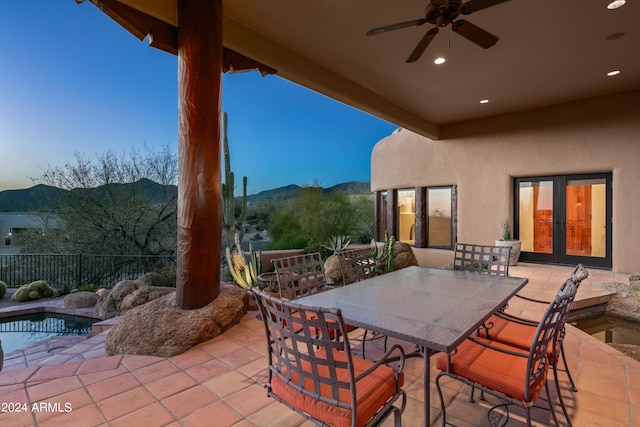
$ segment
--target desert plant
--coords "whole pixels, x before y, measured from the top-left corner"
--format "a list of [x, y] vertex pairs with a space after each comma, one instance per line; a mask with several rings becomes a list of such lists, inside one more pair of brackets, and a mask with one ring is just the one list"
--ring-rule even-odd
[[57, 296], [63, 296], [67, 295], [71, 293], [72, 289], [71, 285], [67, 284], [63, 284], [61, 288], [57, 290]]
[[393, 271], [393, 265], [395, 246], [395, 236], [389, 236], [388, 233], [385, 233], [385, 241], [381, 250], [378, 246], [374, 239], [370, 242], [373, 247], [373, 254], [377, 264], [380, 270], [384, 273], [388, 273]]
[[6, 293], [7, 287], [6, 283], [2, 281], [0, 281], [0, 299], [2, 299]]
[[237, 233], [238, 227], [244, 223], [246, 218], [247, 194], [247, 176], [243, 177], [243, 189], [242, 204], [240, 214], [238, 218], [236, 216], [236, 206], [234, 193], [235, 187], [234, 174], [231, 170], [229, 146], [227, 134], [227, 113], [223, 112], [223, 145], [225, 170], [224, 181], [222, 185], [222, 205], [223, 227], [227, 237], [227, 247], [231, 247], [233, 242], [233, 236]]
[[257, 286], [258, 282], [258, 276], [261, 270], [261, 251], [256, 253], [253, 248], [252, 243], [249, 243], [249, 260], [242, 249], [238, 233], [236, 233], [234, 239], [235, 245], [235, 249], [232, 254], [230, 247], [226, 247], [226, 258], [229, 270], [236, 284], [244, 288]]
[[79, 292], [96, 292], [98, 288], [97, 287], [96, 285], [92, 284], [84, 284], [86, 285], [81, 285], [78, 289]]
[[48, 298], [54, 296], [54, 290], [44, 281], [35, 281], [29, 284], [26, 284], [20, 287], [12, 296], [12, 300], [16, 302], [25, 302], [35, 300], [42, 298]]
[[502, 223], [502, 240], [507, 241], [512, 240], [511, 229], [510, 224], [508, 219], [505, 219]]
[[351, 241], [348, 236], [342, 235], [334, 235], [329, 238], [328, 245], [322, 245], [322, 247], [330, 251], [335, 254], [337, 252], [345, 250], [349, 245]]

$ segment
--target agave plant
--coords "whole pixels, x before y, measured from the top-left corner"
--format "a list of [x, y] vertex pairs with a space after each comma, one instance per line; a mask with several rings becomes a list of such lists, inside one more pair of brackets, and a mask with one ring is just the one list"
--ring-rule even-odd
[[373, 253], [376, 263], [379, 267], [384, 273], [388, 273], [393, 271], [393, 265], [395, 246], [395, 236], [388, 237], [388, 233], [385, 233], [385, 240], [384, 244], [381, 250], [378, 246], [376, 242], [372, 238], [371, 244], [373, 248]]
[[342, 235], [336, 235], [329, 238], [328, 245], [322, 245], [322, 247], [333, 252], [334, 253], [345, 250], [347, 248], [351, 241], [348, 236]]
[[248, 260], [243, 249], [242, 251], [239, 235], [237, 232], [234, 239], [235, 247], [233, 254], [229, 247], [226, 248], [226, 257], [229, 270], [236, 284], [244, 288], [257, 286], [258, 282], [258, 276], [261, 271], [261, 251], [255, 252], [251, 243], [249, 243], [249, 258]]

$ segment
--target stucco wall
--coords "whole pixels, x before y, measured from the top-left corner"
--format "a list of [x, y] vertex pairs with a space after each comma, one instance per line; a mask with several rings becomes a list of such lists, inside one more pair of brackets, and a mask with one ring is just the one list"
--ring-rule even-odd
[[424, 186], [458, 185], [458, 240], [490, 244], [500, 235], [500, 223], [505, 218], [512, 218], [513, 194], [513, 177], [520, 177], [605, 172], [613, 173], [613, 270], [623, 272], [640, 271], [640, 164], [640, 90], [627, 93], [518, 113], [446, 127], [442, 131], [443, 139], [434, 141], [406, 130], [400, 130], [378, 142], [374, 148], [371, 158], [371, 186], [373, 191]]

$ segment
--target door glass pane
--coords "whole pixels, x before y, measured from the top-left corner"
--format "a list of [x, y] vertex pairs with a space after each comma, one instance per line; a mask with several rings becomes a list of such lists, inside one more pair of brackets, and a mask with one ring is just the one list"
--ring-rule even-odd
[[452, 234], [452, 187], [445, 188], [431, 188], [427, 189], [428, 225], [428, 247], [451, 248], [452, 246], [451, 238]]
[[408, 244], [413, 245], [415, 240], [415, 190], [398, 190], [398, 233], [399, 237], [398, 240]]
[[549, 180], [547, 181], [524, 181], [519, 183], [519, 238], [522, 243], [522, 251], [551, 254], [553, 253], [553, 181]]
[[380, 193], [380, 197], [379, 201], [380, 201], [378, 208], [378, 239], [382, 241], [384, 240], [387, 232], [387, 192], [385, 191]]
[[566, 186], [566, 254], [571, 255], [600, 257], [606, 257], [606, 187], [605, 178], [596, 179], [568, 180]]

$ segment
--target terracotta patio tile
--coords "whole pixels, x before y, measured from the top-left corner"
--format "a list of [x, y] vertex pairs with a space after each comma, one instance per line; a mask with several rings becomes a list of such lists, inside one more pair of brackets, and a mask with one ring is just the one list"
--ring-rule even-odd
[[159, 403], [155, 402], [155, 403], [150, 404], [121, 417], [111, 421], [111, 427], [129, 427], [133, 426], [156, 427], [161, 427], [175, 420], [173, 416]]
[[271, 404], [274, 400], [267, 396], [266, 389], [259, 385], [255, 384], [228, 396], [224, 400], [227, 404], [246, 417]]
[[223, 361], [229, 365], [235, 368], [245, 365], [259, 359], [262, 360], [265, 358], [260, 354], [256, 353], [244, 347], [242, 350], [226, 354], [220, 356], [219, 359]]
[[173, 395], [196, 385], [196, 381], [185, 373], [181, 371], [156, 380], [150, 383], [146, 383], [145, 387], [159, 399], [161, 399]]
[[198, 349], [204, 351], [209, 354], [217, 358], [227, 354], [242, 350], [245, 348], [243, 346], [230, 340], [225, 338], [221, 338], [208, 341], [197, 346]]
[[261, 357], [261, 358], [237, 368], [237, 370], [248, 377], [253, 379], [261, 384], [266, 382], [268, 370], [267, 365], [267, 361], [266, 357]]
[[200, 385], [188, 389], [168, 397], [162, 400], [162, 404], [166, 407], [178, 418], [182, 418], [197, 410], [218, 400], [216, 396], [204, 387]]
[[285, 406], [284, 405], [274, 401], [274, 402], [261, 410], [250, 416], [249, 420], [257, 426], [264, 427], [297, 427], [302, 425], [306, 420], [304, 417]]
[[68, 377], [55, 379], [42, 383], [29, 385], [28, 389], [28, 393], [31, 402], [35, 402], [47, 400], [52, 400], [57, 396], [82, 387], [81, 383], [76, 376]]
[[197, 427], [199, 426], [208, 427], [212, 425], [212, 421], [215, 420], [215, 424], [221, 426], [230, 426], [242, 419], [242, 415], [227, 405], [222, 401], [218, 401], [208, 405], [197, 411], [181, 419], [180, 421], [184, 427]]
[[53, 399], [44, 401], [45, 404], [53, 404], [55, 409], [51, 411], [46, 410], [35, 413], [35, 415], [39, 423], [43, 423], [48, 422], [48, 420], [59, 415], [63, 411], [76, 411], [81, 408], [88, 405], [96, 405], [85, 389], [81, 388], [57, 396]]
[[148, 365], [132, 370], [131, 373], [143, 383], [149, 383], [159, 378], [165, 377], [179, 371], [178, 367], [166, 359], [161, 359], [156, 363]]
[[77, 374], [80, 375], [87, 373], [94, 373], [104, 371], [112, 370], [118, 368], [123, 357], [119, 355], [117, 356], [111, 356], [95, 359], [84, 361], [78, 370]]
[[224, 397], [243, 389], [255, 383], [256, 382], [236, 371], [230, 371], [230, 372], [203, 383], [203, 385], [220, 397]]
[[9, 371], [4, 371], [0, 372], [0, 386], [5, 385], [20, 383], [24, 382], [36, 372], [38, 368], [33, 367], [24, 369]]
[[69, 412], [56, 413], [55, 415], [46, 420], [46, 427], [58, 427], [81, 426], [96, 426], [105, 422], [105, 419], [95, 404], [91, 404], [77, 409], [73, 409]]
[[78, 376], [85, 386], [97, 382], [101, 381], [105, 379], [117, 376], [129, 372], [122, 366], [115, 369], [107, 371], [93, 372], [83, 374]]
[[135, 411], [156, 401], [156, 399], [143, 387], [141, 386], [115, 395], [102, 401], [98, 402], [98, 406], [108, 421], [113, 420], [127, 414]]
[[55, 365], [45, 366], [41, 367], [29, 380], [30, 382], [41, 381], [70, 376], [74, 375], [80, 365], [80, 362], [76, 362], [72, 363], [68, 363]]
[[121, 361], [121, 364], [131, 371], [163, 361], [166, 359], [159, 357], [155, 356], [135, 355], [124, 355]]
[[6, 412], [4, 413], [0, 412], [0, 425], [9, 427], [16, 426], [31, 426], [35, 425], [35, 420], [34, 415], [28, 407], [26, 411], [16, 412]]
[[117, 375], [91, 384], [85, 387], [95, 401], [100, 401], [128, 390], [138, 387], [140, 384], [134, 376], [129, 373], [126, 373]]
[[218, 359], [212, 359], [208, 361], [192, 367], [186, 370], [186, 373], [192, 377], [197, 381], [202, 382], [206, 381], [224, 374], [232, 370], [232, 368]]
[[178, 366], [184, 369], [204, 363], [208, 361], [212, 360], [212, 356], [209, 354], [199, 349], [191, 349], [179, 355], [171, 357], [170, 360]]
[[576, 395], [576, 415], [581, 413], [588, 412], [607, 419], [612, 423], [616, 423], [626, 425], [630, 424], [629, 413], [629, 408], [626, 399], [623, 401], [618, 401], [596, 394], [589, 390], [580, 390]]

